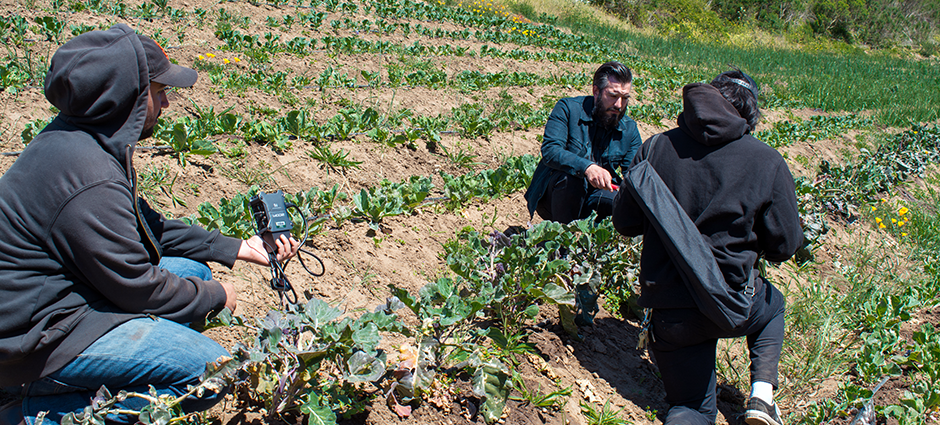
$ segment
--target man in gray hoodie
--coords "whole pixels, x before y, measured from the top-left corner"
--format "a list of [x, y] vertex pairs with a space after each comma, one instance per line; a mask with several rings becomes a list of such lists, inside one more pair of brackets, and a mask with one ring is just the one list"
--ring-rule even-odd
[[[45, 423], [58, 422], [70, 412], [80, 413], [102, 384], [115, 394], [120, 390], [147, 393], [150, 384], [161, 394], [181, 395], [199, 380], [207, 364], [229, 354], [219, 344], [181, 324], [198, 321], [226, 307], [236, 308], [236, 291], [233, 284], [214, 280], [206, 263], [211, 261], [232, 267], [237, 259], [267, 266], [269, 260], [261, 237], [255, 236], [245, 242], [159, 215], [137, 196], [132, 156], [137, 142], [150, 136], [162, 109], [169, 105], [165, 92], [166, 87], [190, 87], [197, 81], [196, 71], [172, 64], [159, 44], [120, 23], [105, 31], [94, 31], [77, 36], [57, 49], [45, 80], [45, 96], [60, 113], [30, 144], [0, 180], [0, 231], [6, 242], [0, 246], [0, 387], [23, 398], [0, 409], [0, 423], [36, 423], [37, 414], [47, 411]], [[224, 394], [209, 394], [184, 401], [184, 411], [199, 411], [213, 406]], [[280, 261], [293, 256], [299, 247], [297, 240], [281, 237], [276, 248]], [[142, 399], [130, 398], [120, 405], [134, 411], [146, 404]], [[110, 415], [109, 421], [133, 423], [137, 419], [126, 415]]]

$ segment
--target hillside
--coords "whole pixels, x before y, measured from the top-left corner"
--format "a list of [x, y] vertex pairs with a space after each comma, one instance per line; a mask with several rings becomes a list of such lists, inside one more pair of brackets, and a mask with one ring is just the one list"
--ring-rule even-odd
[[[54, 114], [41, 92], [45, 64], [57, 45], [82, 32], [122, 22], [159, 41], [173, 60], [201, 71], [194, 88], [174, 90], [155, 137], [144, 142], [134, 158], [142, 194], [169, 217], [192, 219], [239, 237], [254, 233], [243, 204], [250, 194], [284, 190], [311, 221], [306, 248], [322, 260], [323, 276], [311, 276], [294, 260], [286, 269], [302, 303], [337, 322], [348, 317], [361, 338], [354, 341], [320, 331], [297, 332], [282, 339], [302, 351], [332, 337], [328, 358], [312, 365], [285, 354], [272, 354], [242, 371], [239, 392], [199, 421], [225, 424], [336, 421], [351, 424], [439, 424], [484, 423], [490, 414], [509, 424], [547, 424], [660, 423], [666, 410], [656, 368], [645, 351], [636, 349], [639, 321], [615, 301], [628, 295], [636, 270], [637, 243], [588, 229], [555, 230], [557, 240], [584, 236], [596, 244], [585, 250], [609, 285], [594, 325], [570, 334], [559, 319], [559, 302], [546, 296], [506, 301], [467, 313], [473, 297], [458, 272], [488, 274], [484, 259], [497, 255], [488, 234], [539, 225], [528, 216], [522, 196], [537, 157], [544, 120], [557, 98], [590, 94], [590, 77], [600, 63], [616, 58], [634, 69], [636, 97], [628, 113], [638, 121], [643, 139], [671, 127], [680, 108], [680, 87], [724, 68], [723, 60], [692, 64], [647, 56], [644, 51], [521, 16], [498, 4], [425, 2], [411, 0], [276, 2], [176, 0], [32, 1], [0, 3], [0, 35], [8, 49], [0, 68], [0, 170], [7, 170], [25, 144]], [[795, 75], [777, 76], [768, 65], [756, 73], [767, 109], [757, 136], [784, 153], [796, 178], [813, 259], [769, 267], [769, 274], [791, 300], [780, 403], [790, 423], [849, 423], [881, 376], [892, 377], [875, 398], [880, 423], [932, 421], [940, 404], [929, 364], [928, 343], [935, 335], [918, 327], [938, 323], [936, 258], [923, 253], [924, 241], [910, 237], [898, 225], [877, 229], [886, 213], [907, 205], [928, 228], [938, 205], [932, 199], [940, 131], [926, 123], [902, 127], [908, 109], [885, 111], [817, 105]], [[238, 343], [258, 349], [257, 337], [290, 328], [267, 314], [284, 308], [265, 268], [241, 264], [230, 270], [213, 264], [215, 278], [237, 283], [240, 315], [252, 328], [221, 326], [205, 331], [233, 352]], [[728, 341], [719, 351], [720, 423], [741, 424], [747, 367], [742, 341]], [[891, 97], [892, 101], [918, 98], [910, 113], [937, 113], [929, 97], [936, 87]], [[551, 253], [533, 250], [520, 260], [519, 276], [550, 263]], [[276, 380], [306, 376], [278, 412]], [[349, 360], [360, 351], [384, 367], [368, 379]], [[491, 312], [500, 308], [516, 312], [511, 321]], [[897, 147], [897, 156], [881, 157], [882, 146]], [[391, 296], [424, 309], [398, 308]], [[320, 263], [306, 255], [304, 263], [317, 273]], [[482, 334], [478, 330], [501, 327], [506, 334]], [[494, 400], [511, 389], [504, 409]], [[403, 374], [419, 381], [408, 392]], [[855, 172], [858, 164], [887, 167]], [[911, 64], [913, 77], [930, 73]], [[394, 310], [387, 318], [371, 312]], [[568, 285], [575, 281], [564, 264]]]

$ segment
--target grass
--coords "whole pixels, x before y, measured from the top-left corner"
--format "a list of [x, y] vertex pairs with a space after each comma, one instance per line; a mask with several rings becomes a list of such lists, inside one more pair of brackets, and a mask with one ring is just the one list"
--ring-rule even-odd
[[580, 401], [581, 411], [589, 425], [625, 425], [631, 423], [622, 418], [621, 414], [624, 409], [614, 410], [614, 407], [610, 405], [610, 400], [608, 399], [601, 408], [595, 408], [591, 402]]
[[[936, 61], [899, 58], [877, 53], [872, 54], [856, 49], [848, 49], [843, 53], [808, 49], [786, 49], [756, 46], [742, 47], [724, 43], [708, 43], [692, 40], [649, 35], [627, 27], [595, 9], [579, 3], [560, 0], [517, 0], [512, 9], [532, 20], [554, 23], [607, 44], [620, 44], [629, 52], [635, 52], [635, 60], [625, 59], [629, 66], [644, 68], [646, 61], [656, 64], [670, 64], [680, 67], [683, 83], [708, 80], [733, 64], [751, 74], [763, 87], [764, 105], [791, 105], [822, 109], [827, 112], [846, 111], [853, 112], [873, 110], [879, 123], [891, 126], [905, 126], [912, 122], [932, 122], [940, 119], [940, 66]], [[543, 10], [564, 11], [556, 20], [544, 14]], [[641, 71], [656, 72], [655, 68]]]
[[138, 174], [138, 181], [137, 179], [139, 193], [152, 205], [160, 207], [165, 207], [165, 203], [160, 196], [161, 193], [169, 199], [173, 207], [180, 206], [187, 207], [186, 202], [175, 193], [174, 188], [179, 173], [171, 175], [171, 171], [168, 165], [164, 164], [160, 166], [156, 166], [147, 164]]
[[227, 164], [219, 167], [221, 174], [228, 179], [236, 181], [248, 187], [255, 186], [259, 186], [265, 188], [276, 183], [272, 176], [272, 173], [271, 166], [266, 163], [261, 161], [257, 167], [251, 167], [244, 159], [232, 159]]

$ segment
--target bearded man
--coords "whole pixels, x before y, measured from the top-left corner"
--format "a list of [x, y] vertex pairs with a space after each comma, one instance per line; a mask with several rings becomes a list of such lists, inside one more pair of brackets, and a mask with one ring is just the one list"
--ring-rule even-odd
[[615, 188], [621, 181], [621, 174], [629, 165], [642, 142], [635, 121], [625, 115], [632, 88], [632, 74], [630, 69], [619, 62], [611, 61], [600, 66], [593, 77], [593, 96], [563, 98], [557, 102], [545, 127], [541, 158], [525, 196], [530, 216], [537, 212], [541, 218], [567, 224], [575, 220], [588, 217], [595, 210], [599, 219], [611, 215]]

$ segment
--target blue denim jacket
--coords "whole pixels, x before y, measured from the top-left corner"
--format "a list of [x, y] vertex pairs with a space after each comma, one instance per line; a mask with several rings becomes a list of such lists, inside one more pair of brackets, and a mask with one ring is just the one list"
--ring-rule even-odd
[[[594, 99], [592, 95], [560, 99], [555, 106], [546, 124], [541, 152], [542, 157], [537, 167], [525, 196], [530, 217], [534, 214], [539, 201], [545, 192], [551, 176], [554, 172], [563, 172], [573, 176], [583, 177], [586, 169], [593, 164], [591, 134], [594, 123], [593, 113]], [[642, 142], [635, 121], [625, 115], [616, 128], [608, 133], [598, 129], [598, 136], [605, 137], [597, 146], [606, 146], [596, 163], [611, 172], [613, 183], [619, 185], [621, 181], [621, 171], [629, 167]]]

